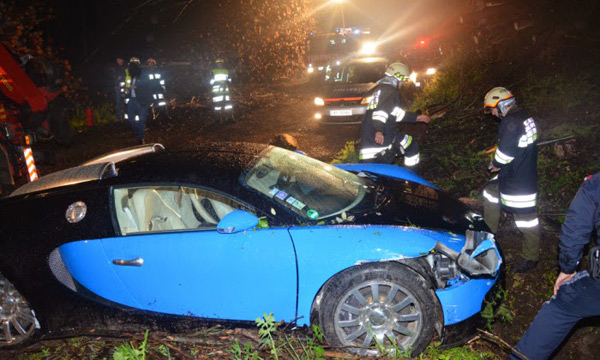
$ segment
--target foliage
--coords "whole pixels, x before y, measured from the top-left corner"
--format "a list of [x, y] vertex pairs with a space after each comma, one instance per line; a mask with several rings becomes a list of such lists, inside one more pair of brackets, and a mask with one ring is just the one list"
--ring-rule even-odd
[[116, 348], [113, 354], [113, 360], [146, 360], [147, 349], [149, 330], [146, 330], [143, 342], [137, 347], [131, 342], [124, 343]]
[[356, 146], [354, 141], [348, 141], [342, 150], [336, 154], [331, 162], [333, 164], [356, 163], [358, 163], [359, 159], [358, 154], [356, 150]]
[[522, 97], [521, 102], [529, 111], [539, 114], [565, 114], [570, 113], [574, 110], [594, 107], [597, 98], [598, 88], [592, 76], [589, 72], [580, 72], [572, 74], [558, 73], [553, 73], [542, 76], [538, 76], [532, 72], [529, 72], [524, 83], [520, 90]]
[[486, 320], [486, 326], [489, 331], [493, 331], [493, 325], [496, 320], [500, 320], [507, 323], [512, 323], [514, 319], [511, 309], [511, 305], [508, 300], [509, 296], [509, 292], [506, 290], [496, 292], [494, 298], [485, 300], [485, 305], [480, 315]]
[[266, 345], [270, 347], [270, 351], [276, 360], [278, 359], [278, 351], [273, 338], [273, 334], [276, 332], [278, 325], [275, 321], [272, 313], [268, 314], [264, 313], [262, 319], [257, 317], [255, 321], [259, 331], [259, 336], [261, 339], [261, 345]]
[[441, 343], [437, 342], [428, 346], [423, 353], [419, 355], [418, 359], [423, 360], [427, 359], [452, 360], [473, 360], [494, 359], [495, 357], [493, 353], [489, 352], [484, 352], [471, 349], [470, 347], [466, 345], [461, 347], [452, 348], [444, 350], [440, 348]]
[[[105, 103], [98, 106], [93, 109], [93, 120], [95, 126], [100, 126], [109, 124], [116, 123], [118, 120], [114, 112], [114, 108], [110, 105]], [[71, 127], [74, 131], [82, 131], [87, 128], [86, 115], [86, 108], [78, 107], [75, 112], [74, 116], [70, 119], [70, 123]]]

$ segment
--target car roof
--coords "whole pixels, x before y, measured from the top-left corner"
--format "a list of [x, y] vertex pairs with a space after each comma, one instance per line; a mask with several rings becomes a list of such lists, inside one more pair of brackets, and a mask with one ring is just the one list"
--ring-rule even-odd
[[385, 63], [389, 61], [389, 59], [381, 56], [360, 56], [362, 57], [358, 57], [350, 58], [344, 61], [342, 61], [341, 65], [346, 66], [352, 64], [357, 64], [378, 63]]
[[183, 182], [217, 184], [229, 181], [235, 181], [249, 163], [265, 149], [267, 145], [262, 144], [225, 142], [199, 145], [194, 150], [176, 151], [165, 151], [163, 146], [159, 144], [153, 144], [119, 150], [88, 161], [81, 165], [46, 175], [17, 189], [9, 196], [13, 197], [51, 189], [58, 189], [71, 185], [98, 182], [109, 182], [113, 184], [123, 184], [149, 182]]

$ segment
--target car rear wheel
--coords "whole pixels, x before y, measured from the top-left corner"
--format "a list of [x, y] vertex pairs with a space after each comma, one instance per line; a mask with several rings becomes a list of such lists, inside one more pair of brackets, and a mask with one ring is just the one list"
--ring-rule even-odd
[[409, 351], [413, 356], [421, 352], [430, 343], [434, 330], [436, 297], [424, 278], [410, 269], [397, 263], [379, 263], [357, 266], [339, 274], [329, 281], [322, 290], [322, 301], [317, 313], [317, 317], [329, 345], [344, 347], [355, 353], [362, 355], [380, 355], [385, 352], [391, 354], [401, 351]]
[[21, 343], [25, 341], [31, 337], [35, 330], [39, 326], [33, 310], [29, 306], [25, 299], [9, 281], [5, 277], [0, 274], [0, 346], [13, 345]]

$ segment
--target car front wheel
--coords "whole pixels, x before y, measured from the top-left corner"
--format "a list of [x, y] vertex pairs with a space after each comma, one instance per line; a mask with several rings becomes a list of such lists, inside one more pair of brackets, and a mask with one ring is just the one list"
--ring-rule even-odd
[[13, 345], [21, 343], [30, 338], [37, 327], [39, 327], [35, 314], [24, 298], [18, 291], [5, 277], [0, 274], [0, 346]]
[[322, 288], [322, 298], [317, 317], [329, 345], [344, 347], [355, 353], [366, 355], [392, 354], [399, 351], [408, 351], [413, 356], [421, 352], [430, 343], [434, 330], [436, 297], [424, 278], [409, 268], [396, 263], [375, 263], [354, 267], [335, 276]]

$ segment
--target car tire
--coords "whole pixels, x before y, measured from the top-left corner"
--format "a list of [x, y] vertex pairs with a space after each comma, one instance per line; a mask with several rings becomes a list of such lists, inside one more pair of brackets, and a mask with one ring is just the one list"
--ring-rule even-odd
[[413, 356], [421, 353], [430, 342], [434, 332], [437, 299], [431, 287], [421, 275], [401, 264], [389, 262], [360, 265], [349, 269], [335, 276], [325, 284], [317, 298], [318, 305], [314, 306], [310, 319], [320, 324], [326, 340], [330, 346], [343, 347], [354, 353], [361, 355], [378, 355], [393, 354], [399, 351], [407, 351]]
[[0, 347], [10, 346], [24, 343], [31, 338], [35, 330], [39, 328], [39, 323], [33, 311], [25, 299], [14, 286], [0, 273]]

